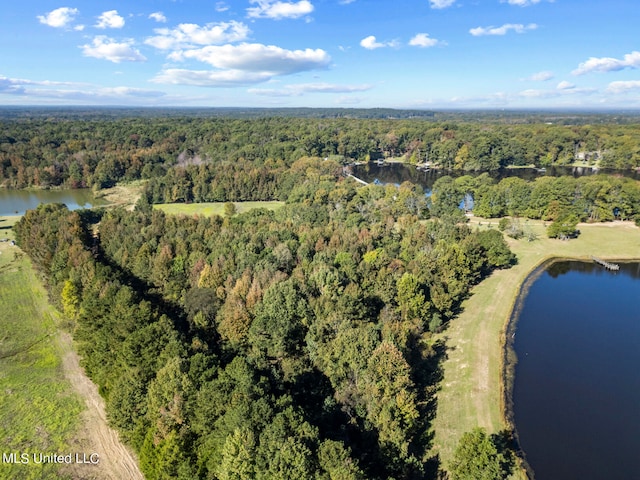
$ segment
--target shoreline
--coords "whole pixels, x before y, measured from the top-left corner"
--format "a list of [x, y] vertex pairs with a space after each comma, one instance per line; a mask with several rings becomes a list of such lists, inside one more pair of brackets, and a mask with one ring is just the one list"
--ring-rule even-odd
[[[550, 256], [543, 259], [531, 269], [529, 273], [518, 287], [517, 293], [512, 304], [511, 312], [506, 323], [502, 339], [503, 343], [502, 350], [502, 406], [504, 424], [512, 436], [515, 448], [515, 452], [517, 459], [517, 466], [527, 478], [534, 479], [534, 473], [526, 458], [526, 452], [520, 447], [519, 436], [514, 416], [513, 390], [515, 379], [515, 368], [518, 361], [513, 345], [513, 339], [515, 335], [521, 309], [531, 286], [549, 267], [558, 262], [569, 261], [574, 261], [593, 264], [593, 260], [582, 257], [560, 256]], [[635, 263], [640, 262], [640, 258], [607, 258], [608, 261], [624, 263]]]
[[529, 272], [518, 286], [516, 293], [511, 304], [510, 312], [507, 318], [501, 338], [502, 347], [501, 366], [501, 407], [504, 425], [512, 437], [516, 458], [516, 466], [526, 478], [534, 478], [533, 471], [526, 459], [526, 453], [520, 446], [519, 437], [515, 422], [514, 414], [513, 390], [515, 379], [515, 368], [517, 364], [517, 356], [513, 347], [514, 339], [521, 310], [529, 289], [534, 282], [553, 264], [560, 261], [570, 260], [587, 261], [582, 259], [550, 256], [541, 259]]
[[[585, 224], [579, 238], [567, 241], [546, 238], [544, 224], [536, 222], [530, 226], [539, 236], [538, 240], [531, 242], [506, 238], [510, 248], [517, 256], [519, 262], [509, 269], [496, 271], [473, 288], [469, 297], [463, 303], [463, 312], [451, 322], [448, 329], [438, 338], [444, 340], [447, 348], [447, 358], [442, 365], [443, 377], [437, 395], [437, 411], [431, 427], [434, 434], [433, 452], [440, 456], [442, 467], [447, 469], [458, 441], [462, 434], [476, 427], [484, 427], [490, 434], [512, 427], [508, 412], [505, 347], [515, 325], [512, 319], [517, 310], [519, 300], [536, 273], [547, 267], [549, 262], [564, 259], [591, 261], [591, 255], [607, 259], [638, 261], [637, 246], [640, 242], [640, 229], [631, 222], [619, 222], [606, 224]], [[528, 479], [520, 454], [512, 478]], [[489, 228], [486, 219], [474, 218], [482, 222], [481, 228]]]

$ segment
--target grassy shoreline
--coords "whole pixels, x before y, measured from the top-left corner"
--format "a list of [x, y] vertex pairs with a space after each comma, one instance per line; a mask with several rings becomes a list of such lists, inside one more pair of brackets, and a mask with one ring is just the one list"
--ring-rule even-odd
[[[513, 311], [523, 286], [532, 273], [543, 264], [553, 258], [567, 258], [589, 260], [592, 254], [606, 259], [631, 260], [640, 257], [640, 229], [630, 222], [618, 222], [606, 224], [580, 224], [582, 234], [576, 240], [564, 241], [545, 238], [543, 222], [528, 221], [526, 226], [539, 235], [539, 239], [533, 242], [508, 239], [509, 246], [518, 258], [518, 264], [508, 270], [499, 270], [472, 289], [471, 295], [463, 304], [464, 310], [441, 335], [448, 349], [447, 359], [443, 365], [444, 376], [438, 396], [437, 412], [433, 425], [435, 435], [434, 449], [440, 456], [443, 466], [447, 468], [459, 439], [463, 433], [479, 426], [486, 428], [489, 432], [497, 432], [509, 427], [505, 402], [504, 354], [507, 334]], [[472, 218], [470, 224], [479, 228], [496, 228], [498, 220]], [[522, 472], [517, 472], [513, 478], [526, 478]]]

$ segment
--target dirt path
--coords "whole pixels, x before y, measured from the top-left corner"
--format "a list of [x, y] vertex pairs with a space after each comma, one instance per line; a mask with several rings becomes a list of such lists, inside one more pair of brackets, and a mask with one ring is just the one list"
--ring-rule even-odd
[[[74, 479], [117, 480], [135, 480], [144, 478], [138, 467], [137, 459], [131, 451], [121, 443], [117, 432], [108, 426], [103, 398], [99, 395], [97, 388], [85, 374], [79, 363], [79, 358], [73, 347], [71, 336], [67, 333], [61, 332], [59, 338], [65, 376], [79, 395], [85, 400], [86, 409], [81, 415], [80, 422], [81, 426], [72, 445], [76, 453], [86, 456], [88, 462], [99, 458], [99, 463], [95, 464], [88, 463], [72, 464], [65, 473], [72, 475]], [[98, 456], [91, 457], [91, 453]]]

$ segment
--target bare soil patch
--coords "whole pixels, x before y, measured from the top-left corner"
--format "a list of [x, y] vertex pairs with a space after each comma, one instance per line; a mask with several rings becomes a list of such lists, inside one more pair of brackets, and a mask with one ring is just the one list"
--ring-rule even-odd
[[99, 463], [94, 465], [90, 463], [70, 465], [63, 473], [70, 475], [75, 479], [108, 480], [130, 480], [145, 479], [139, 469], [136, 457], [120, 440], [117, 432], [109, 427], [106, 416], [104, 401], [98, 392], [97, 388], [85, 374], [79, 363], [79, 357], [73, 348], [71, 336], [67, 333], [61, 332], [58, 338], [62, 355], [62, 362], [65, 375], [77, 393], [85, 400], [86, 410], [82, 412], [80, 422], [81, 426], [75, 437], [72, 446], [77, 453], [84, 454], [89, 458], [91, 454], [97, 454], [99, 458]]

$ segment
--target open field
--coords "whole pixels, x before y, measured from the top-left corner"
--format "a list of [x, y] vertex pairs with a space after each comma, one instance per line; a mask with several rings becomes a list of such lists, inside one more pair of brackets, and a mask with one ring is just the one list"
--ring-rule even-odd
[[[618, 222], [602, 224], [578, 224], [581, 234], [577, 239], [565, 241], [546, 238], [544, 222], [529, 220], [525, 225], [539, 235], [539, 240], [533, 241], [507, 239], [510, 247], [518, 258], [518, 264], [510, 269], [497, 271], [472, 290], [472, 295], [463, 304], [464, 312], [454, 320], [442, 335], [448, 348], [448, 356], [444, 366], [444, 378], [438, 396], [437, 414], [433, 426], [435, 433], [434, 446], [446, 468], [451, 460], [456, 444], [463, 433], [477, 426], [485, 427], [490, 433], [500, 431], [506, 427], [504, 412], [502, 370], [502, 360], [505, 330], [520, 288], [529, 273], [546, 260], [555, 257], [573, 258], [589, 260], [591, 255], [606, 259], [640, 259], [640, 229], [630, 222]], [[482, 228], [497, 228], [498, 220], [470, 218], [470, 226]]]
[[[70, 335], [61, 331], [59, 315], [48, 303], [47, 295], [28, 259], [19, 249], [8, 242], [0, 242], [0, 454], [16, 453], [20, 462], [20, 454], [28, 454], [29, 464], [0, 462], [0, 479], [27, 479], [91, 478], [96, 480], [141, 479], [136, 460], [119, 441], [117, 433], [108, 427], [103, 402], [96, 388], [86, 376], [73, 349]], [[35, 463], [33, 455], [45, 454], [73, 455], [73, 464]], [[0, 238], [14, 239], [13, 232], [10, 228], [20, 217], [0, 217]], [[99, 465], [75, 463], [75, 453], [90, 459], [93, 452], [99, 455]]]
[[[163, 210], [165, 213], [177, 215], [179, 214], [188, 215], [202, 215], [206, 216], [217, 215], [224, 216], [224, 202], [214, 202], [210, 203], [196, 203], [186, 204], [182, 203], [168, 204], [158, 204], [153, 207]], [[265, 208], [269, 210], [275, 210], [283, 206], [285, 202], [275, 201], [250, 201], [246, 202], [234, 202], [236, 209], [236, 213], [243, 213], [258, 208]]]
[[[4, 243], [0, 248], [2, 260], [0, 264], [0, 345], [0, 451], [34, 454], [45, 453], [67, 453], [70, 440], [78, 424], [78, 416], [82, 409], [81, 400], [65, 380], [56, 339], [55, 311], [47, 304], [46, 293], [39, 283], [26, 257], [22, 256], [15, 246]], [[59, 464], [34, 464], [32, 457], [28, 465], [5, 463], [0, 463], [0, 478], [65, 478], [60, 475]]]

